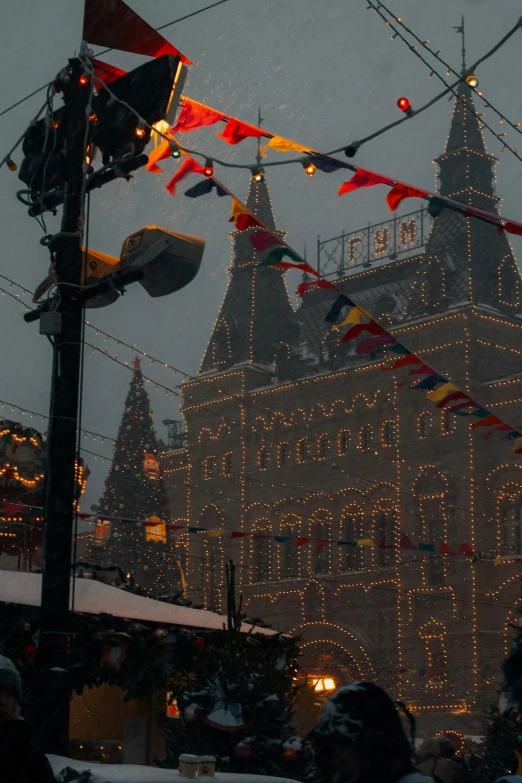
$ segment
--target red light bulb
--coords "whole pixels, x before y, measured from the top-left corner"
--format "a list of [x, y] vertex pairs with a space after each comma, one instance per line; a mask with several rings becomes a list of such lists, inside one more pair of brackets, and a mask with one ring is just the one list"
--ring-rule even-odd
[[89, 80], [87, 76], [84, 74], [83, 74], [79, 77], [79, 81], [80, 85], [84, 86], [88, 84]]
[[408, 116], [412, 116], [413, 112], [410, 102], [406, 97], [400, 97], [397, 102], [398, 107]]
[[203, 167], [203, 172], [206, 177], [212, 177], [214, 171], [213, 164], [212, 160], [208, 159], [206, 159], [204, 169]]

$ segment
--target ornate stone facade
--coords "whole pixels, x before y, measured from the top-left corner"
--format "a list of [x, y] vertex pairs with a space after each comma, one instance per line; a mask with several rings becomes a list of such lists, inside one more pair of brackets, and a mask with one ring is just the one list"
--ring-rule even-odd
[[[519, 567], [437, 552], [442, 540], [455, 552], [462, 542], [487, 555], [518, 552], [521, 544], [522, 466], [505, 439], [485, 440], [469, 429], [468, 420], [441, 413], [421, 394], [397, 385], [392, 373], [382, 373], [380, 361], [362, 361], [323, 320], [333, 300], [330, 290], [310, 290], [294, 314], [280, 270], [259, 267], [246, 232], [233, 233], [234, 253], [228, 289], [197, 379], [183, 386], [187, 449], [164, 453], [162, 460], [173, 516], [191, 525], [258, 534], [242, 538], [186, 533], [178, 541], [192, 599], [209, 607], [222, 608], [224, 562], [231, 557], [236, 561], [247, 614], [302, 636], [305, 667], [339, 681], [373, 677], [415, 709], [422, 734], [449, 728], [480, 734], [483, 709], [498, 687], [499, 669], [520, 596]], [[515, 426], [522, 424], [522, 310], [520, 274], [506, 237], [490, 225], [445, 209], [434, 221], [425, 252], [347, 274], [335, 283], [442, 373]], [[468, 87], [461, 85], [445, 153], [438, 158], [441, 194], [496, 211], [492, 158], [486, 152]], [[350, 540], [368, 538], [398, 544], [402, 534], [435, 544], [435, 554], [409, 550], [327, 545], [318, 552], [317, 539]], [[275, 226], [266, 183], [252, 181], [247, 203]], [[291, 539], [284, 543], [260, 537], [275, 532]], [[296, 548], [295, 537], [313, 537], [313, 542]]]

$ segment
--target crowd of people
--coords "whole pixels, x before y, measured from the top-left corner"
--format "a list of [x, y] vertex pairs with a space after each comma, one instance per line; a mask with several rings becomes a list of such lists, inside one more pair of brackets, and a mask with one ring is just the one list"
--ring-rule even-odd
[[[456, 753], [452, 743], [446, 736], [424, 739], [417, 751], [415, 743], [415, 723], [412, 715], [402, 703], [393, 701], [383, 689], [371, 682], [354, 682], [338, 689], [325, 702], [319, 723], [307, 737], [315, 752], [318, 783], [451, 783], [483, 783], [482, 770], [479, 757], [470, 756], [467, 761]], [[0, 654], [0, 780], [4, 783], [55, 783], [55, 778], [47, 757], [33, 747], [27, 725], [21, 714], [22, 684], [20, 676], [13, 662]], [[497, 782], [518, 781], [522, 783], [522, 777], [509, 777]], [[409, 738], [401, 720], [401, 712], [409, 727]]]

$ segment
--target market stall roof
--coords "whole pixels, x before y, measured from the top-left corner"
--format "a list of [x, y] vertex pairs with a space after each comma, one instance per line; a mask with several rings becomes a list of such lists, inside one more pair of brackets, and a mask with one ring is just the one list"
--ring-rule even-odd
[[[174, 605], [140, 596], [95, 580], [76, 578], [74, 593], [74, 611], [92, 614], [108, 614], [119, 617], [147, 621], [155, 623], [217, 630], [222, 629], [225, 617], [209, 611]], [[42, 574], [10, 571], [0, 571], [0, 601], [31, 606], [40, 606]], [[270, 629], [256, 627], [254, 632], [269, 635], [277, 632]], [[246, 633], [253, 627], [249, 624], [243, 622], [241, 630]]]

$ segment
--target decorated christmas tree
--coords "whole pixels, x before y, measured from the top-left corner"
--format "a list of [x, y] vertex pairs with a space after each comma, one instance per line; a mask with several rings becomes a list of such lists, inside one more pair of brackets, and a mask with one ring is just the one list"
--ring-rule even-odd
[[480, 777], [480, 783], [488, 783], [506, 775], [521, 774], [522, 770], [522, 626], [515, 626], [516, 636], [512, 644], [510, 655], [502, 666], [505, 680], [496, 703], [489, 709], [486, 734], [481, 750], [485, 764]]
[[[138, 589], [154, 596], [171, 595], [179, 583], [177, 571], [170, 562], [172, 551], [168, 540], [166, 526], [168, 511], [168, 502], [157, 456], [157, 444], [148, 394], [145, 390], [139, 361], [137, 357], [134, 362], [134, 372], [125, 403], [125, 407], [114, 450], [114, 459], [99, 503], [94, 545], [88, 554], [89, 560], [98, 564], [118, 566], [130, 576]], [[107, 517], [120, 517], [117, 521]], [[144, 527], [144, 521], [152, 523]]]
[[236, 608], [234, 598], [233, 563], [227, 567], [228, 603], [228, 620], [226, 628], [213, 634], [211, 647], [206, 648], [204, 638], [192, 672], [173, 673], [171, 677], [171, 698], [176, 701], [181, 717], [167, 734], [167, 755], [161, 766], [177, 768], [181, 754], [210, 755], [216, 757], [216, 767], [219, 771], [277, 776], [309, 781], [314, 774], [313, 754], [294, 733], [291, 723], [297, 690], [295, 685], [297, 648], [295, 639], [277, 634], [241, 633], [241, 608]]

